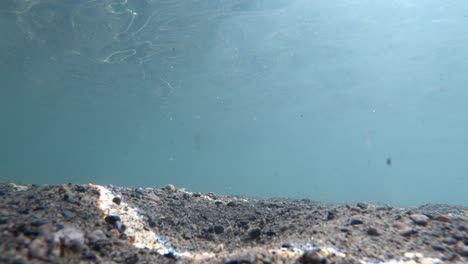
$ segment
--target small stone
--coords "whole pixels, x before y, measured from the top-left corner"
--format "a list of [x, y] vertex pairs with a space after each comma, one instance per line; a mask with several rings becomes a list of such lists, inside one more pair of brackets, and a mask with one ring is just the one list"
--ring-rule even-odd
[[221, 225], [216, 225], [215, 224], [214, 229], [215, 234], [220, 234], [224, 232], [224, 227]]
[[84, 237], [82, 233], [80, 231], [73, 227], [65, 227], [65, 228], [58, 231], [54, 234], [53, 239], [53, 243], [57, 246], [59, 246], [60, 250], [63, 248], [73, 249], [77, 250], [81, 249], [84, 243]]
[[362, 209], [367, 209], [368, 208], [368, 204], [360, 202], [358, 204], [357, 202], [357, 207], [361, 208]]
[[90, 243], [94, 243], [99, 240], [106, 239], [106, 236], [102, 230], [98, 229], [97, 229], [92, 232], [88, 234], [88, 240]]
[[434, 217], [434, 220], [441, 221], [439, 222], [451, 223], [452, 221], [449, 215], [445, 214], [446, 215], [436, 215], [438, 216]]
[[176, 187], [172, 184], [167, 184], [169, 185], [166, 185], [164, 189], [167, 191], [172, 193], [172, 192], [176, 191]]
[[227, 206], [230, 207], [237, 207], [238, 205], [236, 202], [232, 201], [231, 201], [227, 203]]
[[41, 238], [37, 238], [33, 240], [29, 246], [29, 256], [33, 258], [41, 259], [45, 259], [47, 256], [48, 246], [46, 242], [42, 239]]
[[426, 226], [430, 218], [425, 215], [421, 214], [414, 214], [410, 216], [411, 220], [418, 225], [425, 226]]
[[357, 218], [352, 218], [350, 222], [351, 225], [356, 225], [363, 224], [363, 221], [361, 219]]
[[327, 263], [327, 262], [326, 258], [317, 252], [315, 251], [308, 251], [304, 253], [303, 253], [301, 257], [298, 259], [299, 263], [306, 264], [322, 264]]
[[381, 233], [378, 229], [373, 227], [369, 227], [367, 231], [367, 234], [371, 236], [380, 236], [381, 234]]
[[442, 240], [442, 242], [448, 245], [453, 245], [457, 243], [457, 239], [456, 239], [452, 237], [450, 237], [450, 238]]
[[289, 243], [284, 243], [280, 246], [283, 248], [290, 248], [293, 246]]
[[250, 239], [255, 239], [259, 238], [261, 234], [261, 230], [259, 228], [255, 228], [251, 230], [250, 230], [248, 234]]
[[223, 251], [224, 249], [224, 244], [218, 244], [214, 250], [215, 253], [219, 253]]
[[336, 217], [336, 213], [333, 211], [328, 211], [327, 213], [326, 220], [332, 220]]
[[398, 230], [398, 232], [401, 236], [405, 236], [406, 237], [411, 235], [417, 232], [411, 228], [411, 227], [404, 223], [398, 222], [397, 222], [393, 224], [393, 227]]
[[434, 244], [433, 246], [432, 244], [432, 249], [436, 250], [437, 251], [445, 251], [445, 248], [440, 245], [436, 244]]
[[455, 247], [455, 252], [456, 252], [462, 256], [464, 257], [468, 257], [468, 245], [464, 243], [457, 243], [457, 245]]
[[107, 255], [107, 252], [111, 251], [112, 247], [112, 243], [110, 240], [106, 239], [101, 239], [96, 241], [92, 244], [91, 248], [100, 252], [101, 254], [106, 255]]
[[72, 195], [69, 193], [65, 193], [63, 197], [64, 200], [67, 201], [71, 201], [72, 199]]
[[347, 233], [351, 233], [351, 230], [348, 228], [344, 227], [340, 227], [339, 230], [342, 232]]
[[136, 254], [131, 254], [131, 255], [126, 257], [125, 259], [125, 263], [128, 264], [133, 264], [138, 263], [139, 259], [138, 255], [135, 253]]
[[116, 226], [118, 222], [122, 221], [121, 220], [119, 216], [113, 215], [107, 215], [105, 218], [106, 223], [107, 223], [111, 225]]
[[75, 188], [76, 191], [79, 192], [85, 192], [86, 190], [86, 188], [80, 185], [77, 185]]
[[122, 199], [119, 197], [114, 197], [112, 201], [116, 204], [119, 205], [121, 204]]

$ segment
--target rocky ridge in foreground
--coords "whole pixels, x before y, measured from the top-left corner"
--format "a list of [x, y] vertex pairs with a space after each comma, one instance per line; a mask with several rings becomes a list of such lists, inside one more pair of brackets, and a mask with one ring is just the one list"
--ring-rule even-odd
[[466, 263], [468, 258], [468, 208], [461, 206], [437, 205], [427, 205], [416, 208], [395, 208], [390, 206], [363, 203], [338, 205], [315, 202], [309, 200], [273, 199], [256, 199], [247, 197], [218, 195], [213, 193], [192, 193], [169, 185], [163, 188], [125, 188], [112, 186], [84, 185], [37, 186], [31, 185], [0, 184], [0, 263], [232, 263], [432, 263], [451, 262]]

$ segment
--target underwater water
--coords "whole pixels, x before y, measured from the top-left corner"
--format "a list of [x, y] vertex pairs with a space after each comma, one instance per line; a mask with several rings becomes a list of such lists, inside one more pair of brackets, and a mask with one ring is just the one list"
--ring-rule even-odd
[[86, 1], [64, 0], [2, 0], [0, 4], [0, 181], [43, 184], [90, 183], [150, 187], [158, 187], [171, 183], [189, 190], [266, 197], [307, 198], [329, 202], [374, 201], [400, 205], [417, 205], [427, 203], [468, 204], [468, 2], [461, 0], [436, 1], [396, 0], [385, 1], [357, 0], [312, 1], [308, 0], [113, 0]]

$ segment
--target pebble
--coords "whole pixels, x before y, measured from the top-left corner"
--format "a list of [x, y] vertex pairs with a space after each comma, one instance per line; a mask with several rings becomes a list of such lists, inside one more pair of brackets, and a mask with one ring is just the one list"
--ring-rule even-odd
[[224, 227], [221, 225], [215, 225], [214, 227], [214, 231], [216, 234], [220, 234], [224, 232]]
[[363, 224], [363, 221], [361, 219], [357, 218], [352, 218], [350, 222], [351, 225], [356, 225]]
[[253, 228], [255, 229], [251, 229], [248, 234], [249, 234], [250, 239], [255, 239], [259, 238], [261, 234], [261, 230], [258, 228]]
[[439, 222], [451, 223], [452, 221], [449, 215], [445, 214], [446, 215], [436, 215], [438, 216], [434, 217], [434, 220], [441, 221]]
[[361, 208], [362, 209], [367, 209], [368, 208], [368, 204], [360, 202], [358, 204], [357, 202], [357, 207]]
[[171, 193], [175, 191], [176, 191], [176, 187], [172, 184], [167, 184], [169, 185], [166, 185], [164, 189], [169, 192]]
[[97, 229], [87, 235], [89, 243], [94, 243], [99, 240], [106, 239], [106, 236], [102, 230], [98, 229]]
[[403, 236], [409, 236], [414, 233], [415, 233], [415, 229], [414, 231], [411, 227], [404, 223], [398, 222], [397, 222], [393, 224], [393, 227], [398, 230], [398, 233]]
[[433, 244], [435, 245], [432, 245], [432, 249], [436, 250], [437, 251], [445, 251], [445, 248], [442, 246], [437, 244]]
[[327, 213], [326, 220], [332, 220], [336, 218], [336, 213], [333, 211], [328, 211]]
[[66, 227], [56, 232], [53, 236], [54, 254], [57, 255], [63, 255], [62, 249], [68, 249], [77, 250], [81, 249], [84, 244], [84, 236], [82, 232], [73, 227]]
[[418, 225], [425, 226], [426, 226], [429, 221], [429, 217], [425, 216], [427, 215], [419, 214], [412, 214], [410, 217], [412, 221]]
[[303, 254], [298, 260], [299, 263], [306, 264], [322, 264], [327, 262], [326, 258], [317, 252], [315, 251], [308, 251], [304, 253]]
[[33, 240], [29, 246], [29, 256], [33, 258], [41, 259], [45, 259], [47, 257], [48, 245], [44, 240], [40, 238], [37, 238]]
[[119, 205], [121, 204], [122, 199], [119, 197], [114, 197], [112, 201], [116, 204]]
[[113, 215], [107, 215], [105, 218], [106, 223], [107, 223], [116, 227], [118, 226], [118, 224], [121, 220], [119, 216]]
[[380, 236], [381, 234], [381, 233], [378, 229], [373, 227], [369, 227], [367, 231], [367, 234], [371, 236]]

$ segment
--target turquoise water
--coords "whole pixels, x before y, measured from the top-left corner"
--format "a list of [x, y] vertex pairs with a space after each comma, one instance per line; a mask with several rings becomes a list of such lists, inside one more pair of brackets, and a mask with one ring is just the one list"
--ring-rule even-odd
[[400, 205], [435, 203], [468, 204], [468, 15], [468, 3], [462, 0], [438, 1], [371, 1], [335, 0], [331, 1], [287, 0], [175, 0], [141, 1], [3, 0], [0, 5], [0, 74], [1, 78], [0, 115], [0, 181], [55, 184], [71, 182], [156, 187], [171, 183], [189, 190], [270, 197], [279, 196], [336, 202], [357, 201], [377, 201]]

